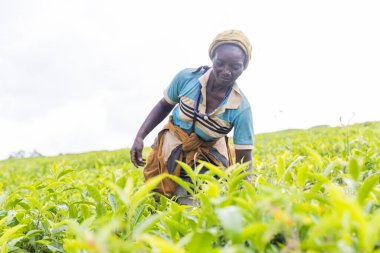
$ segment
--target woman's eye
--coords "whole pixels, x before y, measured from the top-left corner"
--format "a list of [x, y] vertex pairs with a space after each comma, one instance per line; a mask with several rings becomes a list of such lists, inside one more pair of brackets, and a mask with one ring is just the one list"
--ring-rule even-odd
[[232, 68], [234, 70], [240, 70], [241, 66], [239, 65], [233, 65]]

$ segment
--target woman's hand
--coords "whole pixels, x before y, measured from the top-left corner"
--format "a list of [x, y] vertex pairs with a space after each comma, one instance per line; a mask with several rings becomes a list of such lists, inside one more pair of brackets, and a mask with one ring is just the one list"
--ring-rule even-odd
[[130, 150], [130, 156], [131, 160], [135, 167], [144, 166], [145, 166], [145, 161], [142, 157], [142, 150], [144, 146], [143, 139], [140, 137], [136, 137], [132, 146]]
[[141, 166], [145, 166], [145, 161], [142, 157], [142, 152], [144, 145], [143, 140], [170, 112], [175, 105], [169, 104], [163, 97], [156, 105], [149, 114], [143, 123], [138, 132], [130, 151], [130, 157], [133, 164], [137, 167]]

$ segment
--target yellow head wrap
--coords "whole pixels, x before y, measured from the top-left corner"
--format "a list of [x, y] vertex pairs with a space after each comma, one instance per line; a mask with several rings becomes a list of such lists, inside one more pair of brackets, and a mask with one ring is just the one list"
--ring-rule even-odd
[[234, 44], [240, 47], [244, 52], [246, 56], [246, 62], [244, 68], [245, 69], [247, 68], [248, 64], [251, 59], [252, 47], [249, 40], [242, 31], [238, 30], [227, 30], [216, 35], [209, 48], [209, 56], [211, 60], [213, 56], [215, 49], [219, 46], [223, 44]]

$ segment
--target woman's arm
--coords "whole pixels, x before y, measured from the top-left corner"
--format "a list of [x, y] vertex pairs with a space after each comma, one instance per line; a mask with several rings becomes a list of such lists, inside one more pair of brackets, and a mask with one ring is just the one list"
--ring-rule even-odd
[[246, 162], [250, 162], [248, 165], [247, 172], [248, 170], [249, 174], [246, 178], [247, 181], [251, 183], [252, 181], [252, 151], [251, 149], [247, 149], [241, 150], [237, 149], [239, 150], [235, 150], [236, 156], [236, 162], [240, 163], [240, 162], [244, 163]]
[[142, 150], [144, 146], [143, 140], [155, 127], [165, 119], [172, 109], [173, 109], [174, 105], [168, 103], [165, 99], [161, 99], [155, 106], [151, 111], [143, 123], [138, 132], [136, 136], [133, 144], [130, 150], [130, 155], [132, 162], [136, 167], [146, 165], [142, 158]]

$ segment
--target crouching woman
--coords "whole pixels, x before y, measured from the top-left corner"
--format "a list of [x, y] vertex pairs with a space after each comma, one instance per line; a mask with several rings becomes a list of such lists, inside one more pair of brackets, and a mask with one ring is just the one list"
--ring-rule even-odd
[[[228, 30], [217, 35], [209, 47], [209, 56], [212, 62], [212, 67], [205, 66], [194, 69], [190, 68], [182, 70], [176, 75], [164, 92], [164, 96], [153, 108], [138, 131], [130, 151], [131, 162], [136, 166], [144, 166], [144, 176], [146, 180], [161, 173], [169, 173], [188, 181], [189, 179], [186, 174], [176, 161], [182, 161], [191, 166], [197, 164], [198, 160], [207, 161], [219, 166], [227, 167], [234, 163], [232, 152], [228, 143], [226, 135], [233, 129], [233, 142], [237, 162], [250, 162], [252, 158], [252, 151], [254, 139], [251, 106], [236, 82], [246, 68], [251, 58], [251, 45], [244, 33], [238, 30]], [[142, 150], [144, 146], [144, 138], [161, 122], [171, 113], [169, 121], [159, 133], [145, 162], [142, 156]], [[157, 186], [157, 191], [169, 197], [176, 195], [186, 194], [185, 190], [167, 177]], [[248, 169], [251, 173], [252, 167], [251, 162]]]

